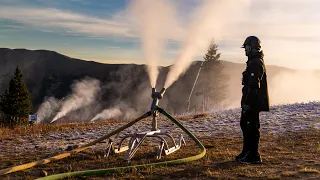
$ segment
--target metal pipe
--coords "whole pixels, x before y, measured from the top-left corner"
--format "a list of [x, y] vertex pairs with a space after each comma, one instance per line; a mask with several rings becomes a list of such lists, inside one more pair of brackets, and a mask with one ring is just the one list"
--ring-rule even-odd
[[166, 90], [165, 88], [162, 88], [160, 92], [157, 92], [155, 88], [152, 88], [152, 92], [151, 96], [153, 100], [151, 106], [151, 112], [153, 117], [152, 122], [152, 129], [150, 130], [155, 131], [158, 129], [157, 124], [157, 119], [158, 115], [157, 106], [158, 108], [159, 99], [162, 99], [164, 94]]
[[166, 90], [165, 88], [162, 88], [160, 92], [159, 93], [159, 97], [157, 98], [162, 99], [164, 94]]
[[202, 67], [205, 61], [202, 61], [201, 65], [200, 66], [199, 70], [194, 83], [191, 91], [187, 102], [187, 111], [188, 113], [190, 109], [190, 105], [191, 103], [190, 104], [192, 94], [196, 84], [198, 78]]

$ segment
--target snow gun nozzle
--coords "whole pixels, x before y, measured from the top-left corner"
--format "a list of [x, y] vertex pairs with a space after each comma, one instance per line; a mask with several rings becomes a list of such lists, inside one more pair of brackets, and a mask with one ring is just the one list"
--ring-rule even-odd
[[152, 88], [152, 92], [151, 96], [153, 100], [151, 107], [151, 110], [152, 112], [155, 111], [158, 105], [159, 99], [162, 99], [164, 94], [166, 90], [165, 88], [162, 88], [160, 92], [157, 92], [155, 88]]
[[165, 88], [162, 88], [160, 92], [156, 92], [156, 89], [154, 88], [152, 88], [152, 92], [151, 96], [153, 99], [157, 98], [158, 99], [162, 99], [164, 94], [166, 90]]

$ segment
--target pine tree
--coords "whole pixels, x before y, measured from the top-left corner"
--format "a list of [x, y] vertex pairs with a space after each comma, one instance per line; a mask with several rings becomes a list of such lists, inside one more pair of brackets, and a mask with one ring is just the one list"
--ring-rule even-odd
[[33, 106], [32, 106], [30, 94], [26, 86], [23, 81], [23, 75], [20, 70], [18, 66], [17, 66], [15, 71], [14, 76], [10, 81], [9, 83], [9, 87], [1, 97], [0, 105], [0, 109], [2, 110], [4, 114], [15, 117], [18, 117], [14, 119], [20, 119], [27, 118], [29, 114], [33, 112]]
[[204, 57], [204, 61], [203, 68], [200, 74], [199, 78], [199, 82], [197, 85], [196, 90], [197, 94], [202, 96], [202, 98], [197, 100], [199, 105], [201, 101], [202, 109], [205, 111], [214, 108], [219, 105], [219, 104], [226, 96], [226, 90], [228, 78], [223, 72], [224, 70], [220, 60], [221, 53], [218, 53], [218, 47], [213, 40], [212, 40]]
[[1, 94], [0, 109], [3, 113], [11, 111], [10, 110], [10, 106], [11, 104], [9, 96], [9, 92], [7, 88], [2, 96]]

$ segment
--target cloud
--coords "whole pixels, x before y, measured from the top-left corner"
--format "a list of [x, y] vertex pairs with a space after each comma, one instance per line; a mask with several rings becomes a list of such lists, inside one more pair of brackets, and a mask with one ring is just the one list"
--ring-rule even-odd
[[[91, 1], [85, 0], [68, 0], [69, 2], [76, 3], [83, 5], [88, 5], [92, 2]], [[52, 0], [50, 0], [50, 1], [51, 1]]]
[[232, 14], [228, 17], [235, 20], [227, 23], [221, 31], [221, 38], [216, 39], [218, 45], [222, 44], [219, 49], [222, 54], [221, 58], [236, 62], [245, 62], [246, 58], [243, 51], [240, 47], [247, 36], [254, 35], [258, 36], [262, 42], [262, 47], [265, 53], [266, 64], [271, 65], [279, 65], [294, 68], [303, 69], [320, 68], [320, 62], [318, 61], [319, 53], [317, 49], [320, 45], [319, 38], [320, 40], [320, 24], [318, 20], [320, 17], [320, 12], [318, 9], [320, 2], [313, 0], [287, 0], [281, 1], [271, 0], [255, 1], [251, 0], [250, 10], [244, 14], [243, 18], [234, 18]]
[[103, 37], [107, 36], [116, 35], [127, 37], [133, 37], [133, 35], [130, 31], [129, 27], [124, 20], [120, 21], [116, 18], [107, 18], [103, 19], [92, 16], [76, 13], [69, 11], [50, 8], [21, 7], [5, 6], [0, 6], [0, 19], [5, 19], [25, 24], [31, 26], [35, 27], [39, 30], [47, 30], [53, 28], [57, 28], [66, 32], [70, 34], [83, 34], [91, 36], [98, 36]]
[[[320, 22], [319, 24], [320, 13], [319, 9], [320, 3], [318, 0], [262, 0], [257, 1], [249, 0], [250, 4], [249, 10], [243, 14], [241, 18], [235, 16], [235, 13], [230, 12], [224, 25], [218, 32], [210, 32], [218, 45], [219, 49], [222, 54], [222, 59], [237, 62], [246, 62], [246, 57], [244, 56], [243, 49], [239, 48], [247, 36], [252, 35], [258, 36], [262, 41], [263, 49], [266, 55], [266, 64], [282, 65], [293, 68], [320, 68], [320, 61], [317, 60], [320, 54], [317, 48], [320, 46]], [[14, 22], [22, 23], [37, 30], [62, 33], [93, 38], [110, 37], [117, 37], [116, 41], [130, 41], [134, 39], [139, 41], [137, 33], [132, 27], [126, 18], [126, 8], [120, 9], [110, 16], [103, 18], [62, 9], [32, 7], [28, 6], [24, 7], [19, 7], [0, 4], [0, 19], [5, 19]], [[167, 27], [169, 34], [170, 41], [174, 41], [182, 45], [187, 39], [188, 28], [196, 15], [195, 12], [196, 7], [209, 0], [178, 0], [173, 3], [178, 14], [177, 18], [178, 22], [171, 27]], [[180, 47], [168, 47], [166, 53], [171, 55], [181, 51]], [[119, 56], [123, 56], [125, 53], [130, 54], [130, 49], [126, 47]], [[211, 12], [214, 7], [208, 6], [207, 11]], [[216, 23], [214, 20], [206, 23], [214, 25]], [[197, 55], [203, 56], [203, 52], [199, 52]], [[122, 59], [130, 59], [130, 57], [124, 57]], [[118, 59], [115, 56], [110, 59]], [[109, 59], [106, 55], [105, 59]]]

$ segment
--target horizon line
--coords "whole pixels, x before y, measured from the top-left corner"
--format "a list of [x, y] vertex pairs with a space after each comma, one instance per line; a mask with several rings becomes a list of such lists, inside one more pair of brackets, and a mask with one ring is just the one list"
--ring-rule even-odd
[[[59, 54], [75, 60], [80, 60], [90, 62], [94, 62], [102, 64], [119, 64], [117, 65], [125, 64], [144, 65], [148, 66], [148, 64], [147, 63], [143, 63], [135, 62], [132, 60], [113, 60], [115, 59], [108, 60], [94, 59], [96, 60], [90, 59], [84, 59], [70, 56], [55, 50], [41, 49], [36, 49], [24, 48], [20, 47], [18, 48], [14, 48], [0, 47], [0, 49], [18, 50], [37, 51], [44, 51], [57, 53]], [[266, 64], [266, 66], [271, 66], [278, 67], [295, 70], [320, 70], [320, 69], [301, 69], [288, 67], [274, 64]], [[220, 61], [236, 64], [244, 64], [247, 62], [235, 62], [227, 60], [221, 59], [220, 60]], [[169, 67], [175, 64], [168, 64], [166, 65], [157, 65], [160, 67]], [[195, 62], [201, 62], [204, 60], [193, 60], [192, 63]], [[138, 60], [141, 61], [143, 60]], [[106, 62], [107, 61], [109, 62]]]

